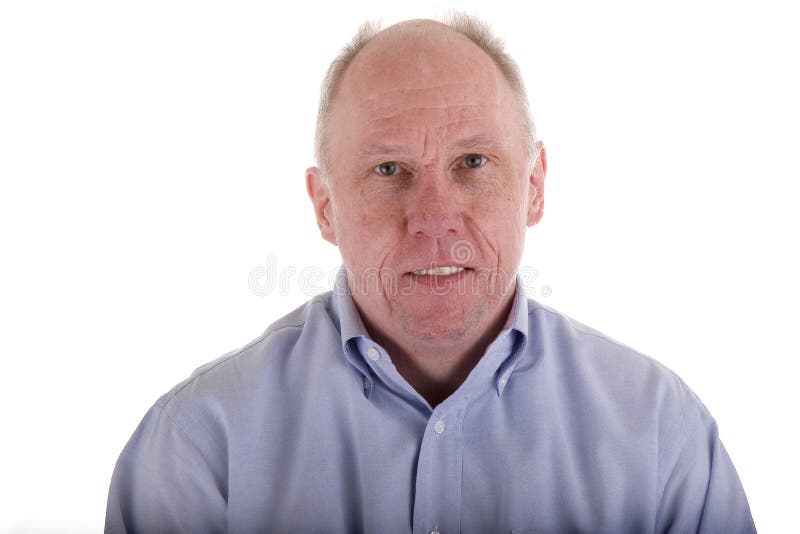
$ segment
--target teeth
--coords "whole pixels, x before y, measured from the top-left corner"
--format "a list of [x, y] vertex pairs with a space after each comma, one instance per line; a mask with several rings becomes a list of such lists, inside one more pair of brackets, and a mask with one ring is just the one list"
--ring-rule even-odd
[[413, 272], [414, 275], [426, 275], [441, 276], [454, 274], [465, 270], [465, 267], [449, 266], [439, 267], [431, 269], [424, 269], [418, 270]]

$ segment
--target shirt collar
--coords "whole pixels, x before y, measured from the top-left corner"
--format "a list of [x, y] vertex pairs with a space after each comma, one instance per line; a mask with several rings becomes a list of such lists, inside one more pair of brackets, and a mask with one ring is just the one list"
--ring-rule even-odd
[[[490, 344], [482, 361], [481, 367], [490, 366], [495, 373], [496, 386], [498, 394], [502, 394], [516, 365], [521, 357], [528, 340], [528, 301], [523, 290], [521, 280], [517, 277], [515, 287], [515, 293], [510, 313], [503, 328], [494, 341]], [[364, 342], [371, 339], [357, 310], [351, 295], [346, 266], [342, 266], [335, 279], [333, 291], [333, 302], [339, 321], [342, 350], [348, 361], [364, 375], [365, 392], [368, 396], [371, 389], [371, 379], [370, 366], [366, 361], [362, 349], [368, 345]]]
[[524, 291], [522, 282], [518, 275], [516, 282], [516, 288], [512, 308], [503, 330], [514, 330], [527, 339], [528, 333], [528, 301]]
[[528, 300], [524, 290], [522, 280], [517, 275], [515, 287], [515, 294], [510, 314], [503, 329], [498, 336], [497, 340], [501, 339], [504, 335], [510, 342], [507, 356], [502, 361], [498, 367], [495, 375], [497, 392], [500, 396], [508, 384], [511, 374], [524, 353], [524, 350], [528, 343], [529, 319], [529, 311]]
[[335, 279], [333, 291], [333, 298], [338, 314], [340, 325], [341, 339], [343, 348], [345, 348], [350, 340], [360, 337], [370, 338], [353, 301], [347, 275], [347, 271], [345, 267], [341, 267]]

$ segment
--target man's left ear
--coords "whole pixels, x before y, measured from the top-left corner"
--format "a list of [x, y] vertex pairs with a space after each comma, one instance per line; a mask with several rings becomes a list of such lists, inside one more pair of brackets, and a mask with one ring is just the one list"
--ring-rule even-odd
[[531, 170], [529, 189], [527, 225], [532, 226], [538, 223], [542, 218], [544, 206], [544, 184], [547, 168], [547, 159], [546, 150], [542, 142], [539, 140], [534, 148], [536, 152], [536, 158]]

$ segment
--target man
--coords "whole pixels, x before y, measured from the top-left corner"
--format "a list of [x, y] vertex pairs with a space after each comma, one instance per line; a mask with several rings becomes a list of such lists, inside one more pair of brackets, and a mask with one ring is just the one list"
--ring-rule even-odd
[[252, 343], [198, 370], [153, 405], [121, 455], [110, 488], [106, 528], [110, 532], [417, 532], [751, 532], [755, 531], [741, 484], [705, 407], [678, 377], [657, 363], [591, 329], [524, 297], [515, 282], [526, 229], [541, 220], [547, 159], [543, 145], [537, 141], [519, 74], [499, 43], [476, 20], [457, 16], [449, 26], [434, 21], [407, 21], [377, 33], [367, 25], [334, 62], [324, 83], [317, 133], [318, 166], [307, 169], [307, 185], [322, 237], [339, 247], [345, 268], [334, 292], [315, 298], [279, 321]]

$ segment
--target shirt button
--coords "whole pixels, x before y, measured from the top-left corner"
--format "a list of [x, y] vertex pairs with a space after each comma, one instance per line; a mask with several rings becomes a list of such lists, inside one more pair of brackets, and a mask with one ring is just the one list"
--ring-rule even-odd
[[371, 385], [371, 383], [370, 379], [366, 378], [364, 378], [363, 384], [365, 389], [369, 389]]
[[380, 355], [379, 351], [375, 348], [374, 347], [370, 347], [367, 351], [367, 355], [371, 360], [376, 361], [380, 359]]
[[445, 425], [444, 421], [440, 419], [435, 424], [434, 429], [433, 429], [436, 434], [441, 434], [443, 433], [445, 429]]
[[434, 530], [429, 533], [431, 534], [439, 534], [441, 533], [437, 530]]
[[507, 383], [508, 382], [508, 378], [504, 376], [499, 381], [499, 385], [500, 387], [504, 387]]

